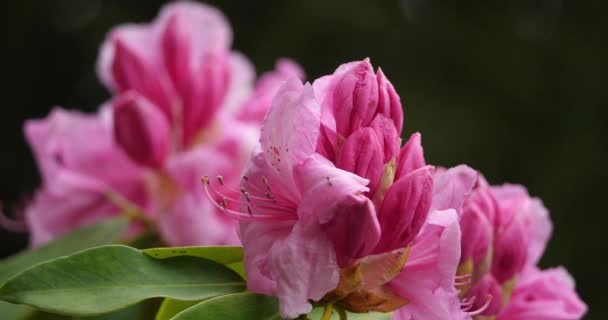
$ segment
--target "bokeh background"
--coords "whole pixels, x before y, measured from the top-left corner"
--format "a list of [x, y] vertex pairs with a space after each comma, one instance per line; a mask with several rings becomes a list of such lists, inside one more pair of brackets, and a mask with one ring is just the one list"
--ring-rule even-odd
[[[421, 131], [427, 160], [438, 165], [468, 164], [481, 170], [492, 183], [515, 182], [527, 185], [531, 193], [542, 198], [551, 212], [555, 227], [554, 237], [542, 262], [544, 266], [565, 265], [576, 277], [579, 292], [592, 308], [586, 319], [608, 319], [608, 310], [604, 307], [608, 294], [606, 255], [608, 219], [605, 207], [608, 176], [608, 18], [608, 2], [568, 0], [487, 0], [279, 1], [226, 1], [210, 1], [225, 12], [234, 28], [234, 47], [248, 56], [260, 72], [271, 69], [276, 58], [282, 56], [294, 58], [305, 68], [309, 80], [330, 73], [341, 63], [368, 57], [388, 75], [405, 103], [405, 134]], [[0, 199], [9, 211], [39, 184], [37, 169], [22, 134], [22, 124], [25, 119], [45, 116], [53, 106], [92, 111], [109, 96], [96, 79], [94, 68], [98, 47], [109, 29], [118, 23], [151, 20], [163, 2], [147, 0], [56, 0], [52, 1], [13, 1], [4, 3], [0, 21], [1, 56], [0, 71], [2, 101], [0, 151]], [[27, 242], [27, 235], [1, 232], [0, 256], [5, 256], [23, 248]]]

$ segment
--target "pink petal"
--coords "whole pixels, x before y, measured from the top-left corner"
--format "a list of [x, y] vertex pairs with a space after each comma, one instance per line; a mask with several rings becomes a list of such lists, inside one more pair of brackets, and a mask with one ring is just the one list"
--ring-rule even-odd
[[443, 210], [451, 208], [456, 210], [459, 215], [461, 215], [463, 203], [465, 199], [471, 192], [476, 183], [478, 176], [478, 172], [465, 165], [459, 165], [440, 173], [436, 174], [434, 180], [433, 201], [431, 211], [436, 210]]
[[394, 123], [388, 118], [381, 114], [378, 114], [371, 123], [370, 126], [376, 134], [380, 143], [383, 157], [383, 163], [387, 163], [392, 160], [396, 158], [399, 151], [400, 139], [400, 133], [396, 129]]
[[318, 301], [329, 292], [337, 287], [340, 276], [339, 269], [331, 241], [325, 234], [315, 220], [309, 219], [311, 221], [300, 221], [295, 226], [290, 235], [282, 241], [276, 243], [270, 248], [269, 263], [270, 270], [276, 282], [276, 294], [279, 298], [281, 315], [290, 318], [294, 318], [301, 314], [307, 314], [313, 309], [309, 301]]
[[380, 226], [377, 219], [375, 209], [371, 201], [367, 198], [351, 196], [336, 207], [333, 219], [322, 225], [323, 230], [327, 233], [333, 244], [336, 254], [339, 267], [346, 267], [350, 266], [358, 259], [366, 256], [372, 252], [380, 238]]
[[416, 236], [426, 221], [428, 216], [432, 198], [433, 178], [433, 167], [427, 166], [412, 172], [392, 185], [385, 196], [383, 204], [378, 216], [382, 232], [381, 240], [374, 251], [378, 253], [386, 252], [405, 247], [409, 245]]
[[300, 81], [292, 78], [283, 85], [273, 101], [272, 107], [266, 117], [262, 131], [260, 141], [266, 160], [281, 178], [287, 189], [286, 193], [296, 199], [298, 193], [293, 182], [293, 168], [314, 153], [316, 148], [320, 125], [320, 107], [315, 98], [312, 87], [308, 84], [302, 85]]
[[132, 91], [129, 91], [118, 97], [114, 102], [114, 131], [116, 141], [133, 160], [143, 165], [153, 167], [158, 167], [162, 166], [169, 152], [170, 144], [169, 146], [170, 131], [169, 124], [164, 114], [155, 106], [151, 104], [143, 97]]
[[403, 271], [394, 279], [390, 283], [390, 287], [398, 294], [409, 301], [408, 304], [395, 312], [392, 319], [397, 320], [443, 320], [470, 319], [469, 315], [461, 311], [457, 292], [454, 286], [456, 270], [460, 259], [460, 230], [458, 224], [458, 215], [453, 209], [444, 211], [435, 211], [430, 214], [428, 222], [415, 240]]
[[378, 138], [373, 129], [369, 128], [360, 128], [347, 138], [342, 147], [336, 163], [337, 167], [346, 171], [351, 172], [370, 181], [369, 185], [370, 193], [373, 193], [378, 185], [383, 172], [384, 164], [383, 150]]
[[530, 267], [522, 274], [505, 310], [497, 317], [497, 320], [535, 320], [539, 319], [548, 320], [575, 320], [582, 319], [587, 312], [587, 306], [580, 298], [574, 289], [574, 281], [565, 269], [561, 267], [549, 269], [541, 271], [534, 267]]
[[380, 68], [377, 70], [378, 91], [379, 95], [378, 106], [378, 113], [392, 120], [397, 132], [402, 132], [403, 126], [403, 108], [399, 96], [393, 86], [384, 74]]
[[395, 177], [395, 181], [398, 180], [410, 172], [426, 165], [424, 158], [423, 149], [421, 145], [421, 133], [413, 133], [405, 144], [401, 149], [399, 153], [396, 172]]

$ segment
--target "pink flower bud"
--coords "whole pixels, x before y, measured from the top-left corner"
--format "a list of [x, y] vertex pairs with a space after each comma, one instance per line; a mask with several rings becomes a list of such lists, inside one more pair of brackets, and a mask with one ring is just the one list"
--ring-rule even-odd
[[401, 132], [403, 128], [403, 110], [399, 95], [396, 92], [393, 86], [379, 67], [377, 74], [378, 88], [379, 97], [378, 102], [378, 113], [383, 115], [393, 121], [397, 132]]
[[499, 313], [501, 309], [502, 297], [502, 291], [501, 287], [491, 274], [486, 274], [475, 284], [467, 294], [467, 298], [463, 301], [472, 301], [472, 304], [469, 310], [474, 313], [480, 311], [479, 315], [488, 316], [493, 316]]
[[472, 258], [473, 265], [477, 265], [483, 261], [488, 254], [492, 238], [492, 227], [483, 214], [478, 211], [472, 210], [465, 210], [462, 216], [460, 223], [462, 231], [462, 252], [461, 261], [464, 262]]
[[328, 234], [334, 245], [338, 265], [342, 267], [350, 266], [357, 259], [367, 256], [374, 248], [380, 238], [380, 229], [373, 204], [368, 198], [362, 197], [350, 196], [336, 207], [334, 218], [327, 223], [323, 225], [323, 230]]
[[528, 246], [529, 240], [527, 235], [523, 217], [516, 215], [509, 223], [500, 227], [496, 232], [495, 236], [492, 263], [492, 272], [501, 284], [511, 279], [521, 271], [525, 265], [528, 255]]
[[400, 141], [399, 134], [395, 127], [394, 123], [388, 118], [381, 114], [378, 114], [374, 119], [370, 125], [370, 126], [375, 132], [383, 152], [383, 163], [387, 163], [392, 160], [396, 158], [399, 151], [399, 147]]
[[113, 82], [116, 90], [120, 93], [132, 90], [138, 92], [146, 97], [150, 101], [160, 107], [168, 116], [171, 115], [171, 108], [174, 98], [174, 93], [169, 80], [163, 72], [162, 68], [156, 63], [152, 43], [153, 40], [146, 27], [130, 27], [113, 33], [111, 39], [113, 54], [110, 65]]
[[491, 219], [494, 215], [495, 208], [495, 200], [489, 189], [487, 186], [478, 186], [466, 200], [463, 206], [463, 213], [460, 221], [460, 225], [462, 230], [462, 248], [461, 263], [471, 259], [474, 266], [479, 265], [487, 256], [493, 240], [494, 226]]
[[348, 137], [351, 133], [355, 131], [360, 127], [369, 125], [377, 113], [378, 95], [378, 84], [369, 59], [349, 65], [350, 68], [338, 79], [333, 94], [333, 105], [336, 122], [336, 128], [338, 133], [344, 137]]
[[154, 167], [160, 167], [164, 162], [169, 152], [169, 141], [170, 129], [166, 118], [163, 113], [143, 97], [134, 92], [127, 92], [116, 99], [114, 103], [114, 132], [116, 141], [129, 156], [135, 161], [147, 166]]
[[370, 180], [369, 187], [372, 194], [378, 185], [383, 172], [383, 154], [381, 146], [377, 137], [373, 129], [369, 128], [360, 128], [351, 135], [345, 142], [342, 148], [336, 163], [337, 167], [356, 174], [359, 176]]
[[429, 209], [431, 205], [433, 184], [433, 167], [429, 166], [425, 166], [410, 173], [393, 184], [387, 192], [381, 209], [378, 216], [382, 231], [382, 236], [378, 245], [375, 250], [376, 253], [391, 251], [409, 245], [425, 222], [429, 213]]
[[399, 152], [397, 168], [395, 178], [396, 181], [410, 172], [419, 168], [423, 167], [425, 164], [423, 149], [421, 145], [421, 133], [414, 133], [408, 140]]

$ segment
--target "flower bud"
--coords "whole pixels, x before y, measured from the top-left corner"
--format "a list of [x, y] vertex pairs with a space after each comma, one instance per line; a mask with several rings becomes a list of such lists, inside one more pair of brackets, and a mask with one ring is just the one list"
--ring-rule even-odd
[[149, 101], [155, 104], [169, 116], [171, 115], [171, 109], [175, 94], [171, 86], [169, 78], [162, 72], [162, 68], [158, 65], [153, 55], [154, 49], [150, 45], [149, 41], [151, 41], [149, 31], [144, 27], [133, 27], [122, 30], [118, 30], [112, 34], [111, 40], [111, 46], [113, 53], [110, 66], [114, 89], [121, 93], [128, 91], [135, 91], [146, 97]]
[[504, 283], [508, 281], [518, 274], [523, 268], [526, 262], [528, 254], [528, 238], [526, 234], [526, 230], [523, 217], [516, 214], [508, 224], [500, 226], [496, 233], [495, 237], [492, 264], [492, 272], [500, 283]]
[[488, 194], [486, 189], [478, 190], [477, 188], [465, 202], [463, 208], [463, 213], [461, 217], [460, 224], [462, 232], [462, 243], [461, 264], [471, 259], [473, 266], [478, 266], [488, 256], [492, 241], [493, 231], [493, 225], [488, 216], [489, 206], [491, 206], [493, 198], [483, 197]]
[[392, 160], [396, 158], [399, 151], [400, 138], [398, 133], [393, 122], [388, 118], [381, 114], [378, 114], [371, 123], [370, 126], [375, 132], [383, 152], [383, 163], [387, 163]]
[[393, 121], [397, 132], [402, 132], [403, 126], [403, 110], [399, 95], [396, 92], [393, 86], [384, 74], [380, 68], [377, 73], [378, 91], [379, 95], [378, 104], [378, 113], [383, 115]]
[[421, 134], [417, 132], [412, 135], [401, 149], [399, 153], [397, 169], [395, 177], [396, 180], [412, 171], [422, 167], [426, 164], [425, 163], [423, 149], [421, 145]]
[[352, 133], [362, 126], [368, 126], [371, 122], [377, 113], [378, 95], [378, 83], [368, 58], [363, 61], [350, 65], [348, 70], [338, 79], [333, 92], [333, 105], [335, 116], [337, 132], [344, 137], [348, 137]]
[[359, 176], [371, 180], [368, 186], [370, 189], [370, 194], [373, 194], [380, 181], [383, 171], [383, 152], [378, 138], [372, 128], [360, 128], [347, 139], [342, 147], [341, 151], [336, 162], [337, 167], [356, 174]]
[[152, 167], [161, 167], [169, 152], [169, 141], [170, 129], [166, 118], [162, 112], [144, 98], [133, 92], [127, 92], [116, 99], [114, 103], [114, 129], [115, 139], [118, 145], [135, 161], [141, 164]]
[[417, 235], [427, 218], [432, 199], [433, 179], [433, 167], [426, 166], [410, 173], [406, 176], [394, 183], [387, 192], [378, 217], [381, 226], [382, 234], [381, 240], [375, 250], [376, 253], [381, 253], [405, 247], [410, 244], [413, 239]]
[[352, 195], [336, 206], [334, 217], [330, 221], [323, 225], [323, 230], [326, 231], [334, 245], [338, 265], [342, 267], [350, 266], [355, 260], [366, 256], [372, 251], [379, 240], [380, 236], [380, 229], [373, 204], [368, 198], [353, 196]]

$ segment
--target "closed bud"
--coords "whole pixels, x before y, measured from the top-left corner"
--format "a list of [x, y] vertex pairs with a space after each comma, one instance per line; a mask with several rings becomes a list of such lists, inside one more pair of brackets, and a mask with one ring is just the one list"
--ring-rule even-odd
[[378, 84], [369, 58], [357, 63], [353, 63], [347, 71], [338, 78], [333, 93], [333, 105], [336, 122], [336, 128], [338, 133], [344, 137], [348, 137], [352, 133], [362, 126], [368, 126], [371, 122], [377, 113], [378, 95]]
[[429, 166], [425, 166], [408, 174], [408, 175], [395, 182], [386, 193], [381, 209], [378, 216], [382, 231], [382, 237], [375, 251], [376, 253], [380, 253], [390, 251], [408, 246], [416, 236], [427, 219], [432, 200], [433, 178], [433, 167]]
[[336, 166], [341, 169], [357, 174], [359, 176], [370, 180], [369, 186], [371, 195], [374, 192], [379, 183], [384, 170], [383, 153], [379, 140], [372, 128], [361, 128], [352, 134], [344, 143], [336, 162]]
[[153, 167], [158, 167], [162, 166], [169, 152], [169, 141], [170, 129], [166, 118], [160, 110], [143, 97], [133, 92], [127, 92], [114, 101], [114, 133], [117, 144], [135, 161], [143, 165]]
[[395, 178], [397, 180], [412, 171], [425, 166], [425, 162], [424, 158], [423, 149], [421, 143], [421, 134], [417, 132], [412, 135], [401, 149], [399, 153]]
[[393, 121], [397, 132], [401, 132], [403, 128], [403, 110], [399, 95], [396, 92], [393, 86], [383, 73], [380, 68], [377, 73], [378, 91], [379, 95], [378, 102], [378, 113], [383, 115]]

